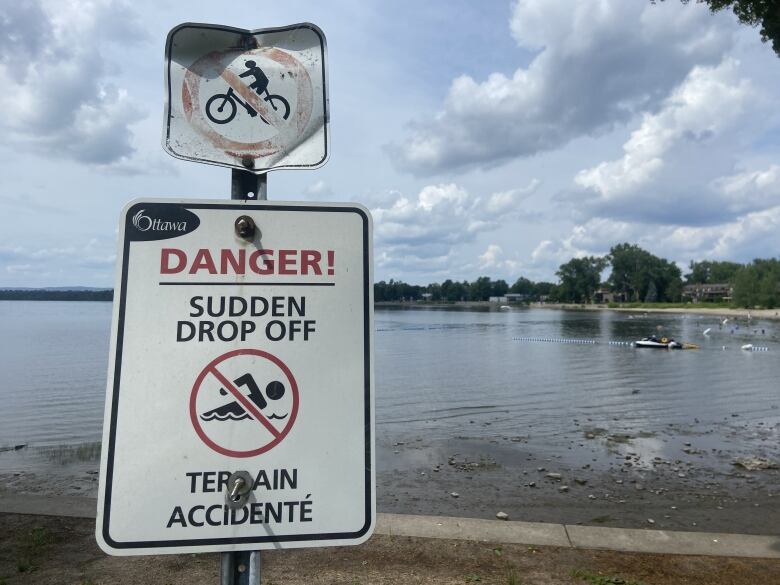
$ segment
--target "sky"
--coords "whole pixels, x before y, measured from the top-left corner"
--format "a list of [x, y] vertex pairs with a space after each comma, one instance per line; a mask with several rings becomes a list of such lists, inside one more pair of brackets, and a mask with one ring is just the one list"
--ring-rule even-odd
[[161, 146], [164, 106], [164, 45], [168, 30], [183, 22], [205, 22], [252, 29], [312, 21], [327, 37], [331, 143], [329, 162], [318, 170], [279, 170], [268, 174], [268, 199], [362, 203], [374, 217], [375, 280], [398, 279], [417, 284], [479, 277], [556, 281], [557, 266], [575, 256], [603, 255], [616, 243], [632, 242], [685, 268], [690, 260], [748, 260], [780, 254], [780, 60], [754, 29], [740, 24], [728, 10], [713, 16], [705, 5], [670, 0], [653, 4], [649, 0], [381, 1], [373, 0], [163, 3], [146, 0], [19, 0], [0, 4], [0, 287], [113, 286], [119, 212], [129, 200], [141, 197], [228, 198], [230, 169], [174, 159]]

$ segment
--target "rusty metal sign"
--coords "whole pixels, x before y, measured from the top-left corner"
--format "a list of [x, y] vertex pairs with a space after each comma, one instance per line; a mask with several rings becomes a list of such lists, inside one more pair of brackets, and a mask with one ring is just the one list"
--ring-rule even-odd
[[329, 124], [326, 65], [326, 42], [323, 32], [315, 25], [306, 22], [278, 28], [249, 30], [210, 24], [185, 23], [171, 30], [166, 41], [166, 86], [167, 98], [163, 142], [164, 149], [174, 157], [261, 173], [276, 169], [318, 168], [326, 162], [328, 156]]

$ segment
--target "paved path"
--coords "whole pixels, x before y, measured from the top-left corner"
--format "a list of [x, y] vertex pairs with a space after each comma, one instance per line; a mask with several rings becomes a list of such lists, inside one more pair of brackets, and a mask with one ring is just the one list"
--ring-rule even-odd
[[[437, 516], [424, 516], [378, 513], [377, 534], [430, 538], [451, 539], [586, 549], [598, 549], [629, 552], [743, 557], [780, 558], [780, 535], [770, 536], [630, 529], [464, 518]], [[0, 493], [0, 513], [6, 513], [96, 518], [96, 500], [92, 498], [42, 496]]]

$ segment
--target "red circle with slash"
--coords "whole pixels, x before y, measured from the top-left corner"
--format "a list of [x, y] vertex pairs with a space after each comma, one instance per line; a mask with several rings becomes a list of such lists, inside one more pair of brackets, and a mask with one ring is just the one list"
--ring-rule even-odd
[[[189, 404], [189, 412], [191, 421], [198, 436], [205, 444], [218, 453], [232, 457], [242, 458], [255, 456], [268, 451], [281, 442], [288, 434], [296, 419], [299, 406], [299, 393], [297, 384], [294, 377], [289, 369], [280, 359], [265, 351], [253, 349], [240, 349], [228, 352], [211, 361], [199, 374], [192, 388]], [[232, 395], [253, 421], [262, 426], [274, 437], [271, 441], [258, 447], [245, 450], [239, 450], [227, 448], [219, 444], [210, 438], [204, 430], [197, 412], [197, 398], [205, 380], [208, 376], [212, 376]], [[288, 420], [283, 428], [279, 431], [260, 411], [255, 404], [251, 401], [218, 369], [219, 365], [234, 357], [247, 355], [257, 357], [270, 361], [280, 369], [287, 379], [292, 395], [292, 405]]]

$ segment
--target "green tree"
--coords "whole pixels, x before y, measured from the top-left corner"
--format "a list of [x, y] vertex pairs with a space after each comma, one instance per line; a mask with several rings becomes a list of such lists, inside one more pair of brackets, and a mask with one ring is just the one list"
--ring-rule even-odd
[[487, 301], [491, 295], [492, 290], [490, 277], [483, 276], [478, 278], [468, 286], [469, 296], [469, 300], [476, 301]]
[[774, 308], [780, 305], [780, 259], [756, 259], [742, 268], [736, 275], [734, 282], [733, 301], [739, 306], [750, 308], [755, 307]]
[[[713, 13], [729, 8], [734, 12], [740, 23], [756, 27], [760, 26], [760, 34], [763, 42], [771, 41], [774, 52], [780, 57], [780, 4], [775, 0], [695, 0], [699, 3], [706, 3]], [[683, 4], [687, 4], [690, 0], [681, 0]], [[650, 1], [655, 4], [655, 0]]]
[[732, 282], [737, 272], [742, 268], [741, 264], [733, 262], [715, 261], [702, 261], [698, 262], [692, 261], [689, 264], [689, 273], [685, 275], [686, 284], [702, 284], [725, 283]]
[[509, 291], [509, 286], [507, 282], [501, 279], [495, 281], [491, 281], [491, 296], [496, 296], [500, 297], [505, 295]]
[[654, 280], [651, 280], [644, 300], [647, 304], [648, 303], [658, 302], [658, 293], [656, 285]]
[[448, 279], [442, 284], [442, 294], [446, 300], [453, 302], [464, 300], [468, 297], [467, 287], [462, 283]]
[[589, 256], [582, 258], [574, 258], [568, 262], [561, 265], [556, 273], [560, 280], [559, 289], [559, 295], [562, 301], [582, 303], [591, 301], [594, 292], [599, 286], [601, 273], [608, 264], [606, 258]]
[[541, 297], [548, 297], [551, 301], [555, 301], [559, 300], [558, 286], [553, 283], [543, 281], [534, 284], [534, 288], [532, 294], [535, 299], [541, 299]]
[[432, 283], [428, 285], [426, 292], [431, 294], [431, 300], [435, 301], [439, 301], [443, 298], [442, 291], [442, 285], [436, 283]]
[[675, 264], [656, 256], [634, 244], [623, 243], [612, 247], [608, 256], [612, 269], [608, 282], [613, 291], [622, 293], [627, 300], [640, 301], [647, 297], [652, 282], [655, 287], [657, 300], [666, 301], [674, 301], [679, 299], [681, 291], [681, 271]]
[[524, 277], [519, 277], [512, 285], [509, 290], [509, 292], [519, 294], [523, 294], [531, 296], [535, 294], [535, 283], [532, 281]]
[[733, 291], [733, 302], [740, 307], [750, 308], [758, 305], [758, 287], [759, 279], [755, 267], [751, 266], [745, 266], [735, 276]]

